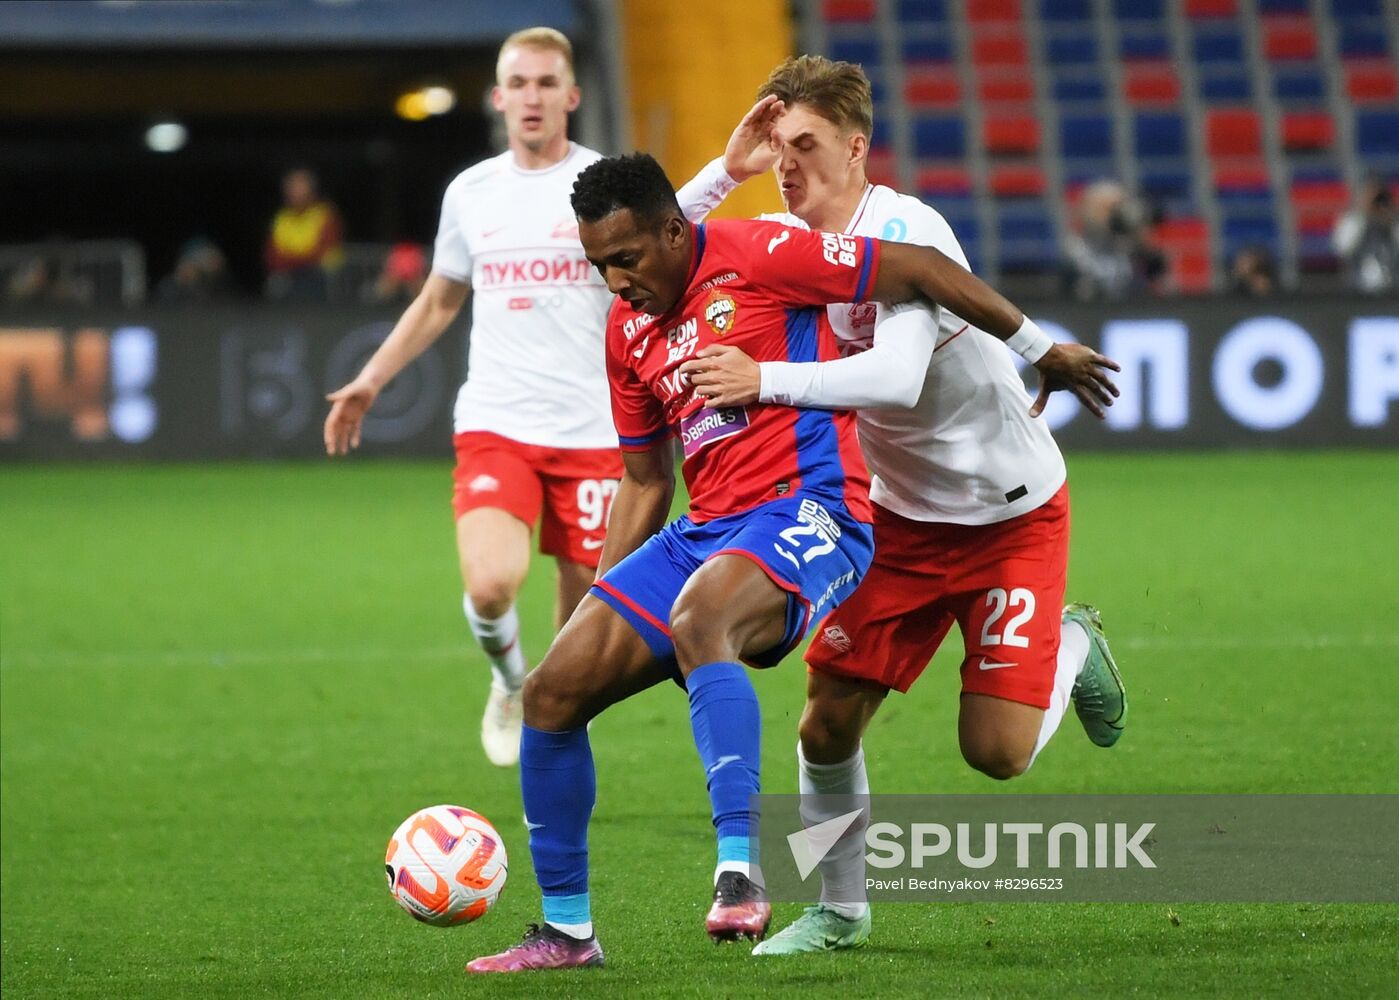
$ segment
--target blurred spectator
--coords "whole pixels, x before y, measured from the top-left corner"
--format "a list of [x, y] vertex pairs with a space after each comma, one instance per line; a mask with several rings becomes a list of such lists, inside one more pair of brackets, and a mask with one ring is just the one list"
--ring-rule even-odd
[[1164, 273], [1165, 263], [1162, 253], [1147, 241], [1148, 213], [1141, 203], [1129, 197], [1121, 184], [1105, 179], [1090, 184], [1083, 193], [1078, 207], [1077, 226], [1067, 241], [1064, 283], [1070, 294], [1082, 301], [1122, 299], [1130, 292], [1154, 281]]
[[382, 270], [368, 291], [369, 301], [376, 303], [407, 303], [415, 299], [425, 283], [428, 271], [427, 259], [422, 246], [411, 242], [401, 242], [393, 245], [386, 257]]
[[1240, 249], [1233, 259], [1230, 269], [1230, 287], [1236, 294], [1258, 298], [1274, 295], [1277, 289], [1277, 264], [1270, 249], [1263, 245], [1257, 244]]
[[308, 169], [296, 168], [285, 174], [282, 181], [283, 205], [274, 218], [265, 252], [267, 271], [267, 293], [270, 298], [289, 301], [325, 301], [328, 289], [328, 273], [338, 268], [343, 261], [343, 227], [339, 212], [332, 203], [320, 197], [316, 175]]
[[1399, 219], [1396, 215], [1392, 191], [1378, 175], [1369, 175], [1361, 190], [1357, 205], [1338, 219], [1333, 232], [1334, 247], [1346, 266], [1350, 287], [1362, 292], [1375, 294], [1399, 290]]
[[89, 305], [95, 300], [96, 286], [92, 276], [79, 273], [70, 261], [65, 264], [64, 243], [61, 237], [47, 241], [43, 248], [20, 260], [4, 275], [4, 302], [14, 305]]
[[183, 244], [173, 271], [162, 280], [157, 287], [155, 297], [160, 304], [184, 304], [214, 301], [233, 297], [236, 290], [228, 271], [225, 257], [221, 250], [205, 237], [196, 237]]

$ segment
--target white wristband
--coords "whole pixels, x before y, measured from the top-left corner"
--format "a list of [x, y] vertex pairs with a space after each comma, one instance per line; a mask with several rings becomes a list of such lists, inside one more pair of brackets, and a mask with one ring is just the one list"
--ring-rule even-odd
[[1054, 345], [1054, 340], [1027, 316], [1015, 334], [1005, 341], [1006, 345], [1031, 364], [1037, 363]]

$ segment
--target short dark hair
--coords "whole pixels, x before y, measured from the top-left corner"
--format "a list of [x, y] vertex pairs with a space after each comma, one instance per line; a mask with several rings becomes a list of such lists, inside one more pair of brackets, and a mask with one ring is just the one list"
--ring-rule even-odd
[[646, 152], [601, 159], [586, 167], [575, 180], [571, 198], [572, 206], [578, 218], [585, 222], [595, 222], [619, 210], [628, 209], [639, 219], [658, 222], [669, 216], [682, 216], [673, 186], [658, 162]]

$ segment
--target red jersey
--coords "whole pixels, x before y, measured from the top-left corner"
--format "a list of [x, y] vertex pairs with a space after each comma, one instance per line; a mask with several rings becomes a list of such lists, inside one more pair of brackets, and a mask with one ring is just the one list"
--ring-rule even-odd
[[868, 472], [858, 446], [854, 413], [760, 404], [714, 409], [698, 398], [678, 367], [703, 347], [720, 342], [736, 345], [756, 361], [816, 362], [840, 357], [824, 305], [832, 302], [863, 302], [878, 269], [878, 244], [869, 238], [807, 231], [747, 220], [721, 220], [694, 227], [690, 283], [677, 304], [662, 317], [639, 313], [618, 298], [609, 314], [606, 336], [607, 365], [614, 419], [622, 451], [643, 451], [673, 433], [680, 438], [684, 453], [682, 472], [689, 492], [691, 518], [698, 523], [737, 513], [775, 499], [802, 493], [845, 504], [852, 517], [869, 522]]

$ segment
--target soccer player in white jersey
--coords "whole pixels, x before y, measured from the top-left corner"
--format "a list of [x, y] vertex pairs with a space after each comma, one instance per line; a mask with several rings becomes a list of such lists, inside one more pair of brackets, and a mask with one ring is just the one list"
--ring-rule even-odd
[[574, 179], [601, 155], [569, 141], [566, 121], [579, 102], [569, 40], [551, 28], [530, 28], [508, 37], [500, 50], [492, 105], [504, 116], [509, 149], [462, 172], [446, 189], [431, 273], [423, 289], [355, 380], [328, 396], [333, 404], [324, 428], [328, 454], [343, 454], [359, 444], [363, 419], [382, 387], [437, 339], [455, 318], [474, 289], [468, 379], [459, 391], [454, 413], [456, 529], [467, 621], [491, 664], [492, 681], [480, 735], [489, 760], [503, 767], [518, 763], [522, 715], [520, 693], [526, 672], [515, 601], [528, 569], [531, 532], [541, 517], [540, 550], [558, 561], [555, 629], [565, 622], [594, 581], [611, 501], [622, 471], [604, 364], [603, 329], [612, 296], [585, 257], [569, 199]]
[[[805, 820], [811, 825], [864, 806], [869, 789], [860, 738], [890, 689], [907, 692], [956, 620], [965, 639], [958, 741], [968, 764], [1000, 780], [1023, 774], [1056, 730], [1071, 699], [1092, 742], [1112, 746], [1126, 721], [1126, 697], [1095, 610], [1085, 605], [1063, 606], [1069, 530], [1066, 470], [1059, 450], [1039, 415], [1051, 386], [1046, 384], [1031, 407], [1009, 351], [993, 338], [945, 310], [911, 309], [876, 328], [873, 306], [829, 306], [844, 358], [825, 363], [758, 365], [734, 348], [715, 344], [684, 366], [711, 407], [767, 402], [859, 410], [859, 438], [873, 473], [876, 549], [872, 568], [853, 596], [821, 624], [808, 654], [808, 698], [800, 724], [799, 779]], [[873, 112], [868, 80], [857, 66], [806, 55], [777, 67], [725, 152], [679, 193], [691, 219], [706, 215], [739, 181], [773, 167], [789, 213], [768, 217], [795, 226], [931, 245], [966, 267], [966, 258], [943, 216], [918, 200], [867, 182], [865, 166]], [[754, 952], [785, 954], [860, 946], [870, 935], [861, 822], [822, 861], [823, 901]], [[1074, 387], [1081, 401], [1099, 417], [1111, 398]], [[1049, 344], [1014, 342], [1007, 342], [1032, 362]]]

